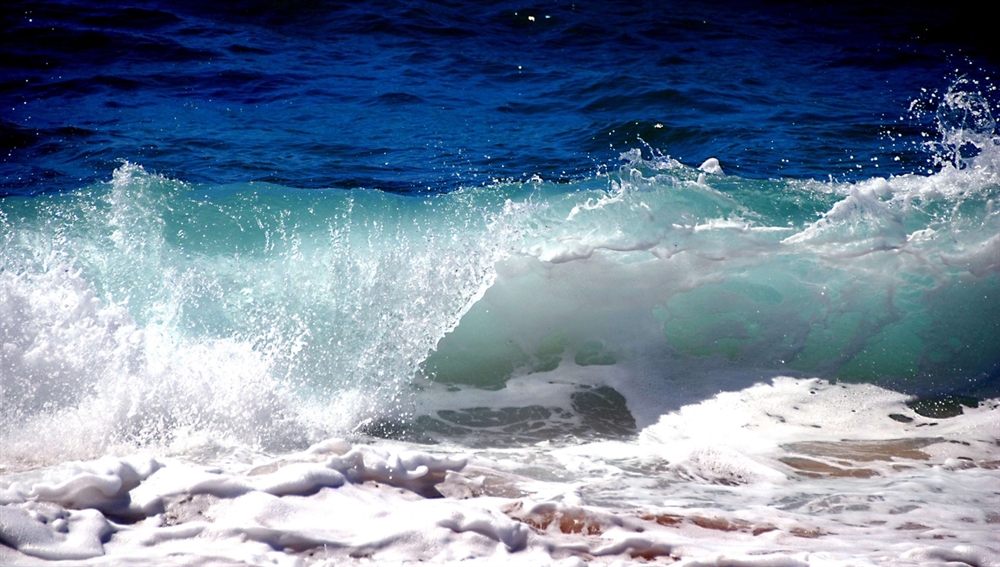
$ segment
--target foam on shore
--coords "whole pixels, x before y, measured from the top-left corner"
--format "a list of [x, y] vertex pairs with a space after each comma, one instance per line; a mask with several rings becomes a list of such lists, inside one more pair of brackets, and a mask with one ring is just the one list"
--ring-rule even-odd
[[297, 454], [248, 456], [221, 466], [148, 455], [103, 458], [6, 475], [0, 485], [0, 560], [25, 565], [71, 560], [80, 565], [144, 564], [148, 565], [235, 564], [271, 565], [454, 564], [621, 565], [663, 560], [688, 565], [1000, 565], [1000, 549], [995, 538], [1000, 470], [998, 401], [985, 401], [945, 419], [923, 417], [906, 405], [907, 397], [866, 385], [832, 385], [820, 380], [783, 379], [719, 396], [668, 414], [633, 440], [455, 452], [444, 445], [436, 452], [392, 441], [371, 445], [329, 439]]

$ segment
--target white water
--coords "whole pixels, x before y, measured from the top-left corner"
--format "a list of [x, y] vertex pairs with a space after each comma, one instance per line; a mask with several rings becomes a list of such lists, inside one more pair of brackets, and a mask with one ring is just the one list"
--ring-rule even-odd
[[[717, 397], [666, 415], [633, 440], [473, 451], [442, 446], [435, 457], [424, 449], [386, 441], [375, 447], [328, 440], [303, 452], [274, 457], [263, 454], [232, 455], [205, 465], [186, 459], [144, 456], [112, 457], [5, 475], [0, 492], [4, 544], [0, 556], [4, 564], [27, 564], [70, 557], [82, 565], [223, 565], [468, 564], [603, 565], [677, 561], [690, 565], [999, 565], [997, 526], [1000, 522], [1000, 402], [993, 400], [946, 420], [916, 416], [903, 402], [906, 397], [871, 386], [839, 386], [816, 380], [781, 379]], [[907, 424], [888, 418], [890, 413], [909, 417]]]

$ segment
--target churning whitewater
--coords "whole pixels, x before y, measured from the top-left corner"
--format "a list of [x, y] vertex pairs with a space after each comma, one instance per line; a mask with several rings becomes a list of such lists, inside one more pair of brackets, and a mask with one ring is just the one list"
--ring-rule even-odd
[[[728, 176], [714, 159], [695, 169], [668, 158], [626, 153], [618, 170], [578, 182], [572, 190], [536, 180], [422, 197], [369, 191], [297, 191], [265, 184], [195, 187], [123, 164], [110, 180], [70, 194], [4, 199], [3, 217], [4, 529], [7, 557], [123, 562], [209, 561], [206, 544], [230, 561], [298, 564], [370, 557], [383, 561], [582, 561], [606, 556], [727, 563], [728, 553], [750, 553], [760, 565], [853, 561], [958, 561], [995, 565], [998, 403], [995, 397], [1000, 321], [996, 292], [1000, 275], [999, 146], [993, 136], [974, 159], [948, 164], [938, 173], [855, 182], [755, 181]], [[328, 438], [367, 439], [369, 435], [394, 439], [376, 448]], [[933, 496], [941, 483], [962, 486], [945, 500]], [[881, 547], [888, 535], [901, 540], [898, 554]], [[434, 444], [444, 455], [433, 456], [411, 444]], [[923, 538], [952, 540], [953, 545], [917, 544]]]
[[[995, 395], [1000, 336], [997, 138], [969, 138], [983, 149], [976, 158], [950, 163], [933, 176], [909, 175], [850, 183], [784, 180], [756, 181], [727, 176], [713, 159], [697, 170], [665, 157], [644, 160], [637, 150], [623, 155], [620, 168], [565, 188], [539, 180], [423, 196], [403, 196], [371, 191], [299, 191], [263, 184], [197, 188], [123, 164], [110, 182], [67, 194], [4, 200], [4, 404], [7, 454], [54, 460], [97, 456], [119, 444], [168, 444], [182, 432], [212, 435], [270, 449], [292, 449], [334, 435], [364, 432], [428, 441], [473, 435], [484, 444], [629, 432], [655, 422], [665, 410], [782, 375], [873, 383], [922, 397]], [[545, 391], [560, 413], [517, 398], [503, 402], [523, 412], [476, 417], [468, 411], [494, 396], [499, 404], [514, 379]], [[497, 419], [511, 430], [477, 426]]]

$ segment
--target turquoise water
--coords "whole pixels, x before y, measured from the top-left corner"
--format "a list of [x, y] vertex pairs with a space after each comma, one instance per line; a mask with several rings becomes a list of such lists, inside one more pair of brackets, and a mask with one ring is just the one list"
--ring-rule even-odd
[[[217, 428], [261, 442], [296, 445], [315, 435], [357, 431], [430, 440], [496, 430], [496, 443], [509, 443], [509, 427], [528, 437], [625, 434], [682, 404], [781, 375], [874, 383], [918, 395], [996, 395], [1000, 339], [998, 182], [994, 147], [966, 167], [855, 183], [748, 179], [702, 171], [669, 159], [626, 154], [619, 169], [569, 185], [534, 180], [416, 197], [369, 190], [296, 190], [269, 184], [195, 186], [157, 176], [129, 163], [116, 170], [114, 180], [69, 193], [5, 200], [2, 214], [6, 417], [15, 423], [75, 407], [94, 396], [134, 414], [108, 425], [116, 436], [172, 435], [180, 426]], [[469, 392], [502, 390], [514, 379], [567, 383], [562, 416], [526, 403], [517, 411], [469, 404]], [[608, 423], [587, 422], [587, 401], [617, 413]], [[193, 405], [205, 380], [230, 385]]]

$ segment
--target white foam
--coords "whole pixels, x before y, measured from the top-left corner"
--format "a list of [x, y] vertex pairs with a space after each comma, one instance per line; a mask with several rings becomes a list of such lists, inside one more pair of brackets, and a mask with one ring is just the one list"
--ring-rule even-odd
[[100, 512], [94, 510], [66, 511], [55, 506], [33, 503], [22, 506], [0, 505], [0, 542], [30, 556], [50, 560], [79, 560], [103, 555], [102, 539], [113, 530]]
[[[254, 462], [204, 466], [161, 457], [106, 458], [6, 476], [0, 484], [4, 497], [0, 535], [8, 562], [72, 558], [88, 565], [233, 563], [274, 564], [450, 564], [625, 565], [644, 559], [674, 560], [686, 565], [891, 565], [1000, 564], [1000, 549], [995, 539], [1000, 427], [998, 400], [947, 419], [921, 418], [905, 406], [906, 397], [870, 386], [845, 386], [786, 378], [718, 396], [665, 415], [636, 439], [575, 445], [468, 451], [435, 455], [398, 442], [372, 448], [331, 439], [302, 452]], [[869, 472], [852, 475], [813, 474], [785, 463], [787, 457], [811, 458], [828, 466]], [[886, 447], [852, 455], [850, 449], [865, 441]], [[901, 439], [917, 441], [915, 452], [886, 445]], [[887, 418], [889, 411], [910, 418], [910, 423]]]
[[720, 164], [718, 159], [713, 157], [705, 160], [698, 168], [700, 171], [711, 174], [717, 174], [719, 175], [724, 174]]
[[[711, 159], [698, 170], [630, 151], [628, 164], [601, 189], [560, 192], [523, 203], [508, 201], [499, 217], [463, 216], [487, 193], [456, 192], [408, 216], [385, 195], [359, 193], [336, 200], [336, 218], [359, 218], [337, 226], [311, 209], [299, 219], [317, 229], [289, 233], [283, 216], [257, 217], [268, 250], [262, 261], [210, 254], [172, 264], [163, 220], [179, 185], [126, 165], [93, 207], [82, 193], [77, 227], [96, 228], [98, 238], [74, 233], [72, 222], [47, 237], [51, 210], [38, 212], [39, 228], [6, 232], [27, 261], [10, 252], [0, 269], [4, 476], [0, 483], [0, 562], [22, 564], [67, 558], [83, 564], [452, 564], [623, 565], [649, 560], [695, 565], [1000, 565], [997, 541], [1000, 421], [996, 399], [945, 420], [917, 415], [903, 395], [872, 386], [780, 377], [787, 358], [808, 348], [812, 329], [863, 328], [815, 367], [818, 374], [883, 329], [891, 330], [905, 308], [937, 316], [972, 295], [947, 295], [961, 285], [989, 285], [999, 269], [996, 143], [971, 160], [956, 160], [934, 175], [791, 186], [828, 197], [829, 208], [816, 221], [773, 227], [732, 197], [734, 188], [754, 192], [753, 182], [726, 177]], [[290, 453], [321, 434], [348, 430], [363, 416], [394, 418], [454, 409], [571, 405], [574, 393], [609, 384], [623, 394], [641, 433], [611, 441], [562, 445], [556, 435], [535, 445], [479, 450], [442, 444], [434, 450], [397, 441], [352, 447], [338, 438]], [[463, 315], [484, 320], [488, 343], [528, 359], [559, 350], [555, 366], [517, 367], [490, 392], [432, 384], [410, 398], [410, 377], [427, 352]], [[238, 293], [213, 306], [246, 317], [248, 326], [188, 336], [179, 312], [235, 281]], [[243, 226], [242, 212], [263, 213], [272, 194], [246, 191], [218, 220]], [[873, 345], [903, 359], [904, 340]], [[868, 329], [851, 317], [883, 309]], [[154, 455], [63, 461], [129, 453], [139, 447]], [[312, 292], [308, 309], [284, 300]], [[346, 317], [328, 326], [322, 307]], [[120, 288], [96, 290], [127, 271]], [[156, 296], [137, 309], [133, 294]]]

